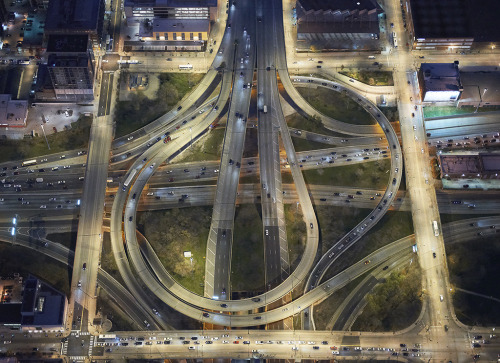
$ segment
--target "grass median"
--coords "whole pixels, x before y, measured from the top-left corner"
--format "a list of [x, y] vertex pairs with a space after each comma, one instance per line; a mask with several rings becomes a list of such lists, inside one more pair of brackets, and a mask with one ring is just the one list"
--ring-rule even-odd
[[[177, 208], [161, 211], [151, 211], [138, 213], [138, 228], [145, 236], [151, 245], [165, 268], [177, 282], [192, 292], [203, 295], [204, 287], [205, 260], [206, 248], [212, 213], [212, 207], [191, 207], [181, 209]], [[186, 250], [191, 252], [193, 258], [183, 257]]]
[[[57, 132], [46, 136], [47, 140], [40, 134], [34, 138], [19, 140], [3, 140], [0, 144], [0, 162], [5, 162], [15, 160], [24, 160], [54, 153], [58, 153], [79, 148], [86, 149], [88, 145], [89, 138], [92, 121], [92, 117], [82, 116], [75, 122], [71, 123], [71, 127], [69, 130]], [[49, 150], [47, 143], [51, 146]]]
[[264, 288], [265, 282], [264, 248], [263, 235], [263, 228], [260, 204], [246, 204], [237, 206], [235, 214], [231, 266], [231, 277], [232, 291], [260, 291]]
[[350, 186], [355, 187], [364, 188], [385, 189], [388, 182], [388, 174], [386, 173], [390, 168], [390, 159], [380, 160], [363, 163], [320, 169], [303, 170], [303, 174], [307, 184]]
[[351, 98], [339, 92], [321, 88], [298, 87], [297, 89], [304, 98], [311, 106], [324, 115], [340, 121], [357, 125], [372, 125], [376, 124], [375, 119]]

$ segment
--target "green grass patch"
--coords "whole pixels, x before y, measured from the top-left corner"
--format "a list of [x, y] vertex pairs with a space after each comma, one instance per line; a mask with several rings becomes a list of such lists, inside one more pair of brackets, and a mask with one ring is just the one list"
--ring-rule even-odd
[[77, 232], [66, 232], [64, 233], [55, 233], [47, 235], [46, 238], [48, 240], [59, 243], [71, 250], [74, 251], [75, 249], [77, 237]]
[[23, 160], [53, 153], [57, 153], [80, 148], [87, 149], [92, 121], [92, 117], [81, 116], [78, 121], [71, 123], [71, 129], [47, 135], [47, 140], [50, 146], [49, 151], [45, 138], [41, 133], [37, 136], [33, 138], [20, 140], [3, 140], [0, 144], [0, 162], [4, 162], [14, 160]]
[[386, 159], [363, 163], [320, 169], [304, 170], [303, 174], [307, 184], [332, 185], [348, 186], [364, 188], [384, 189], [387, 185], [388, 181], [388, 174], [385, 173], [390, 167], [390, 160]]
[[101, 256], [101, 261], [100, 259], [102, 269], [109, 273], [110, 275], [124, 286], [126, 286], [117, 267], [116, 263], [112, 249], [111, 243], [110, 236], [109, 232], [104, 232], [103, 235], [102, 251]]
[[345, 135], [330, 130], [324, 127], [321, 121], [318, 117], [305, 117], [297, 113], [287, 116], [286, 118], [287, 125], [292, 128], [296, 128], [297, 129], [335, 137], [344, 137]]
[[389, 121], [390, 122], [394, 122], [399, 121], [399, 113], [397, 107], [380, 107], [381, 112], [384, 114]]
[[[476, 107], [470, 106], [465, 106], [460, 108], [452, 106], [426, 106], [423, 108], [424, 114], [424, 118], [442, 117], [449, 116], [464, 114], [474, 113], [476, 111]], [[485, 107], [480, 107], [477, 112], [489, 112], [496, 111], [500, 110], [500, 106], [489, 106]]]
[[316, 330], [325, 330], [327, 326], [333, 315], [342, 303], [360, 282], [365, 278], [368, 273], [365, 273], [349, 283], [331, 295], [326, 299], [320, 303], [314, 306], [314, 319]]
[[[485, 238], [478, 238], [467, 242], [448, 244], [445, 245], [450, 278], [452, 286], [499, 299], [500, 295], [498, 288], [498, 277], [500, 274], [500, 265], [498, 261], [500, 258], [500, 246], [497, 236]], [[500, 324], [500, 314], [499, 303], [485, 298], [453, 290], [453, 301], [457, 318], [465, 324], [489, 326]]]
[[375, 119], [352, 99], [344, 94], [326, 89], [320, 88], [299, 87], [297, 89], [307, 102], [318, 111], [325, 115], [340, 121], [358, 125], [372, 125], [376, 124]]
[[223, 143], [224, 139], [225, 129], [223, 128], [217, 128], [212, 130], [203, 137], [197, 141], [190, 147], [183, 152], [179, 157], [175, 159], [175, 162], [189, 162], [202, 161], [219, 160], [221, 156]]
[[393, 86], [394, 84], [392, 72], [386, 71], [379, 71], [357, 70], [344, 70], [339, 73], [351, 78], [355, 79], [363, 83], [374, 86]]
[[352, 329], [358, 331], [396, 331], [408, 327], [417, 320], [422, 308], [421, 273], [417, 260], [414, 259], [413, 263], [399, 271], [392, 272], [385, 282], [376, 286], [372, 293], [366, 296], [367, 304], [364, 309], [362, 314], [356, 319]]
[[[160, 73], [159, 78], [160, 84], [156, 99], [150, 99], [141, 91], [131, 94], [131, 101], [118, 101], [115, 108], [114, 119], [116, 123], [115, 137], [120, 137], [130, 133], [144, 126], [154, 120], [168, 111], [176, 104], [203, 78], [204, 74], [198, 73]], [[124, 72], [120, 81], [121, 82], [127, 78]]]
[[[138, 214], [138, 228], [146, 237], [166, 269], [178, 283], [193, 292], [203, 296], [206, 247], [212, 214], [212, 207], [192, 207], [181, 209], [177, 208], [161, 211], [149, 211]], [[184, 251], [191, 251], [193, 260], [183, 257]]]
[[326, 145], [318, 142], [312, 141], [306, 139], [294, 137], [292, 137], [292, 142], [294, 146], [294, 148], [296, 152], [307, 151], [312, 150], [323, 149], [328, 146]]
[[306, 225], [303, 219], [302, 209], [295, 204], [292, 205], [288, 204], [284, 204], [284, 209], [289, 255], [289, 262], [292, 270], [297, 266], [304, 251], [307, 240], [307, 236]]
[[[328, 271], [327, 276], [331, 277], [340, 272], [351, 265], [353, 261], [358, 261], [373, 252], [386, 245], [406, 236], [413, 234], [413, 228], [411, 212], [387, 212], [385, 216], [363, 237], [355, 244], [343, 254], [341, 259]], [[331, 238], [322, 238], [322, 252], [324, 253], [343, 235], [357, 225], [370, 211], [344, 207], [344, 210], [337, 210], [338, 208], [331, 206], [332, 207], [317, 207], [318, 215], [321, 208], [327, 209], [326, 216], [334, 221], [326, 220], [325, 237]], [[345, 209], [354, 209], [350, 216]], [[323, 235], [324, 228], [322, 223], [320, 226]]]
[[265, 284], [264, 246], [263, 237], [263, 227], [261, 215], [261, 204], [245, 204], [237, 207], [235, 214], [232, 251], [231, 272], [231, 282], [233, 291], [262, 291]]
[[59, 262], [47, 256], [41, 252], [28, 248], [2, 243], [0, 246], [0, 276], [7, 276], [17, 272], [25, 278], [30, 274], [43, 280], [69, 297], [70, 293], [70, 284], [72, 269], [66, 265]]

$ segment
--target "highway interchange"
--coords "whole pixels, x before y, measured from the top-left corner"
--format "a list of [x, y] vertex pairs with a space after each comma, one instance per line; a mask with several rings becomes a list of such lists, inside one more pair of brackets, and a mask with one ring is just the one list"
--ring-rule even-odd
[[[368, 95], [350, 84], [313, 77], [289, 76], [290, 53], [286, 48], [282, 3], [275, 1], [239, 2], [229, 6], [227, 26], [212, 65], [200, 84], [178, 106], [144, 128], [113, 141], [112, 104], [117, 75], [102, 73], [100, 97], [87, 151], [79, 150], [44, 157], [36, 168], [6, 162], [4, 178], [21, 180], [32, 175], [45, 177], [42, 183], [27, 183], [32, 187], [19, 193], [2, 190], [1, 207], [14, 208], [22, 217], [50, 211], [50, 217], [44, 217], [47, 229], [71, 228], [78, 217], [78, 237], [74, 253], [44, 238], [34, 238], [30, 227], [21, 217], [15, 243], [40, 251], [73, 267], [68, 321], [72, 336], [96, 334], [93, 324], [96, 302], [96, 286], [100, 284], [145, 332], [123, 332], [106, 345], [91, 337], [83, 353], [67, 353], [77, 361], [89, 356], [111, 359], [123, 356], [142, 358], [301, 358], [331, 359], [332, 354], [352, 359], [360, 356], [383, 360], [397, 353], [403, 358], [402, 341], [416, 349], [407, 359], [437, 361], [469, 362], [476, 351], [470, 347], [471, 334], [489, 336], [492, 330], [472, 330], [460, 323], [454, 316], [449, 287], [444, 244], [496, 234], [497, 217], [480, 218], [443, 226], [441, 235], [435, 238], [430, 221], [439, 220], [439, 212], [497, 214], [499, 199], [492, 196], [472, 196], [463, 192], [436, 192], [427, 161], [428, 149], [442, 140], [478, 134], [491, 141], [498, 137], [493, 115], [485, 115], [473, 126], [461, 117], [436, 122], [436, 128], [426, 135], [421, 111], [410, 117], [417, 107], [409, 98], [417, 99], [418, 87], [414, 73], [415, 56], [403, 49], [391, 52], [401, 123], [401, 142], [388, 120]], [[363, 298], [381, 278], [416, 257], [423, 268], [424, 310], [415, 325], [395, 334], [314, 331], [314, 306], [354, 279], [373, 269], [328, 323], [334, 329], [345, 330], [362, 308]], [[190, 195], [188, 205], [214, 205], [207, 247], [204, 297], [195, 294], [178, 284], [162, 265], [149, 243], [136, 232], [136, 211], [180, 207], [179, 195]], [[229, 301], [232, 239], [236, 203], [253, 203], [259, 199], [262, 204], [263, 232], [266, 259], [266, 292], [252, 298]], [[390, 209], [412, 210], [415, 235], [389, 244], [327, 280], [322, 278], [330, 266], [371, 229]], [[390, 158], [387, 189], [377, 190], [328, 186], [306, 186], [301, 170], [370, 162]], [[294, 85], [320, 87], [347, 95], [374, 117], [375, 126], [350, 125], [328, 117], [313, 109], [299, 94]], [[315, 262], [319, 240], [319, 228], [313, 203], [366, 208], [372, 211]], [[221, 162], [163, 165], [206, 134], [223, 111], [227, 110], [227, 121]], [[301, 314], [302, 330], [286, 331], [244, 330], [172, 331], [161, 309], [162, 302], [194, 319], [220, 327], [242, 328], [270, 324]], [[300, 264], [290, 272], [283, 209], [284, 203], [299, 203], [307, 229], [307, 243]], [[350, 136], [333, 137], [287, 128], [278, 89], [278, 80], [289, 97], [306, 114], [319, 117], [327, 129]], [[254, 126], [248, 121], [251, 93], [257, 93], [259, 158], [242, 158], [246, 129]], [[99, 262], [103, 231], [109, 231], [115, 260], [125, 287], [100, 268]], [[325, 144], [325, 149], [296, 154], [291, 137], [304, 138]], [[385, 11], [400, 34], [404, 34], [398, 14], [399, 3], [392, 1]], [[480, 353], [487, 360], [495, 359], [499, 344], [493, 339]], [[11, 242], [8, 213], [0, 222], [1, 240]], [[239, 184], [240, 174], [259, 174], [261, 185]], [[36, 343], [50, 350], [61, 338], [50, 336]], [[304, 295], [292, 301], [285, 298], [304, 281]], [[283, 184], [280, 178], [283, 172], [291, 173], [294, 184]], [[407, 192], [398, 192], [403, 170], [406, 174]], [[206, 186], [183, 185], [193, 179], [208, 181]], [[11, 349], [24, 340], [22, 335], [12, 337]], [[219, 96], [209, 97], [219, 84]], [[417, 257], [411, 251], [415, 242], [419, 252]], [[15, 164], [19, 174], [9, 175]], [[185, 170], [205, 171], [194, 174]]]

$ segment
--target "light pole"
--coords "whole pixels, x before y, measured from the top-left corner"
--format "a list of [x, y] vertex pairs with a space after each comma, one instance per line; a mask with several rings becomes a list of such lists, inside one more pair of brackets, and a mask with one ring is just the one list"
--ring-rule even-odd
[[49, 150], [50, 150], [50, 146], [48, 140], [46, 136], [46, 134], [44, 130], [43, 123], [39, 126], [41, 126], [46, 142]]
[[480, 99], [477, 106], [475, 112], [473, 113], [477, 113], [478, 111], [479, 106], [480, 108], [480, 104], [482, 100], [483, 99], [486, 92], [487, 92], [488, 88], [484, 88], [483, 93], [480, 97]]

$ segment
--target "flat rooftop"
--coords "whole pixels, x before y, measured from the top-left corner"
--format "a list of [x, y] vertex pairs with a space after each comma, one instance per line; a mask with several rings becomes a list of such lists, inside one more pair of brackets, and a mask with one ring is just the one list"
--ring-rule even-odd
[[458, 64], [452, 63], [421, 63], [421, 71], [423, 75], [425, 91], [457, 91], [461, 88], [460, 75], [458, 68]]
[[410, 2], [415, 34], [415, 38], [469, 38], [473, 37], [476, 41], [494, 41], [500, 39], [500, 28], [498, 25], [500, 10], [500, 2], [497, 0], [448, 0], [444, 1], [428, 0], [414, 0]]
[[461, 101], [476, 102], [481, 101], [483, 105], [492, 104], [500, 104], [500, 71], [493, 72], [487, 71], [480, 71], [476, 72], [460, 72], [460, 76], [464, 91], [461, 96]]
[[97, 29], [99, 10], [101, 0], [50, 0], [47, 13], [45, 30], [49, 32], [52, 31], [71, 30], [78, 31], [91, 31]]
[[160, 18], [155, 18], [153, 21], [153, 32], [209, 32], [209, 20], [207, 19], [203, 20], [187, 19], [180, 20], [176, 19]]
[[485, 174], [500, 173], [500, 154], [498, 153], [460, 154], [453, 153], [455, 154], [442, 154], [439, 156], [441, 167], [441, 171], [443, 175], [452, 175]]
[[12, 100], [10, 94], [4, 94], [0, 96], [0, 127], [24, 127], [25, 125], [28, 109], [28, 100]]
[[51, 34], [48, 39], [47, 48], [47, 52], [73, 52], [86, 53], [88, 45], [89, 40], [89, 36], [86, 34], [77, 34], [73, 35], [61, 34]]
[[325, 11], [332, 10], [330, 11], [343, 10], [370, 10], [379, 9], [378, 3], [374, 0], [298, 0], [297, 2], [303, 7], [305, 11], [314, 11], [321, 10]]
[[156, 7], [185, 7], [189, 8], [194, 7], [217, 7], [217, 0], [125, 0], [124, 6], [137, 6], [141, 5], [144, 6], [146, 5]]

